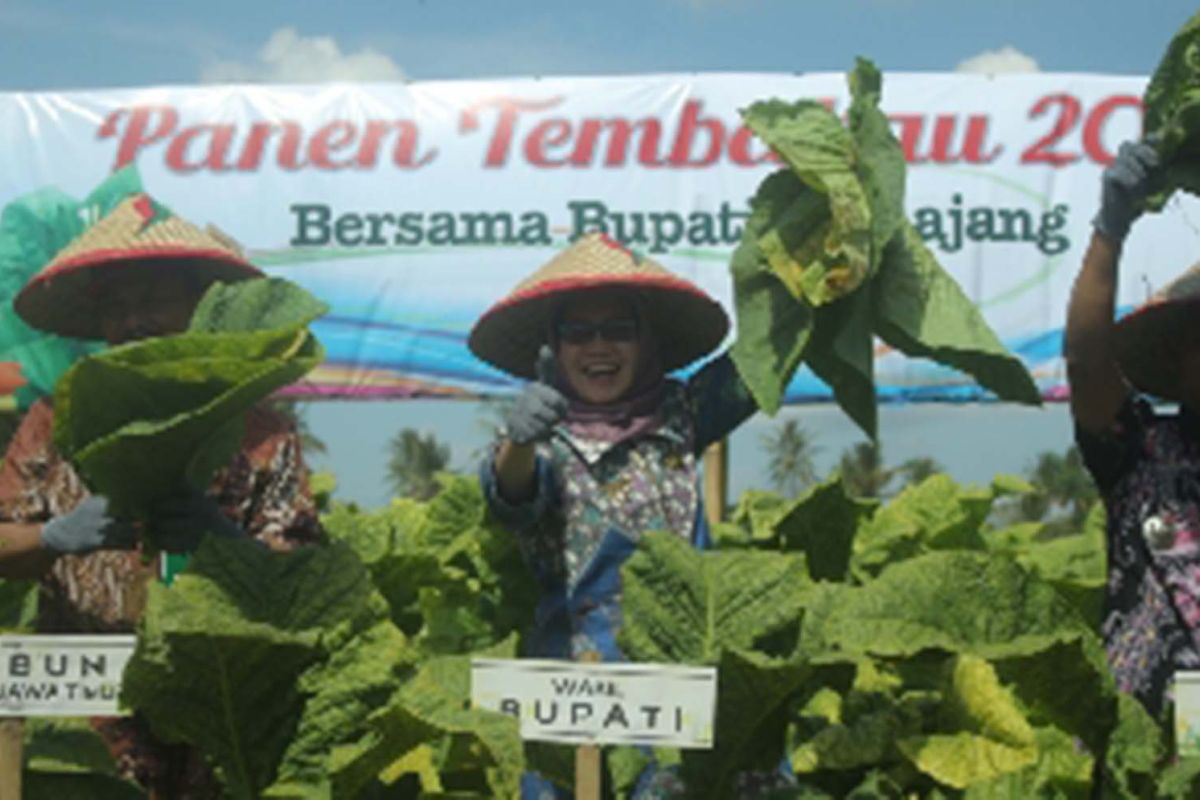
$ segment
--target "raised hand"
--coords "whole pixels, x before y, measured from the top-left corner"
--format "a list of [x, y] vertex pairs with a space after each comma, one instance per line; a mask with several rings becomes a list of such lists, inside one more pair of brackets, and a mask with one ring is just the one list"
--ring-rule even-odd
[[1147, 198], [1162, 186], [1163, 178], [1162, 164], [1156, 148], [1157, 140], [1153, 135], [1136, 142], [1127, 142], [1121, 145], [1114, 161], [1104, 171], [1102, 177], [1101, 207], [1093, 222], [1094, 227], [1107, 238], [1118, 244], [1124, 240], [1132, 224], [1144, 211]]
[[508, 439], [515, 444], [526, 445], [548, 439], [555, 426], [565, 418], [568, 410], [568, 400], [555, 388], [556, 360], [550, 346], [542, 345], [535, 368], [537, 379], [526, 385], [505, 417], [505, 423]]

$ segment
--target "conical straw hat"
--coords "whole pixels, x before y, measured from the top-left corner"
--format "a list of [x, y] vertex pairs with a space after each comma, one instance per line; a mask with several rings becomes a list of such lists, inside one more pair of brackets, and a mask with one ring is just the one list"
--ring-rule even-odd
[[587, 234], [554, 257], [483, 314], [472, 329], [468, 342], [471, 351], [483, 360], [515, 376], [532, 380], [539, 348], [545, 343], [553, 315], [568, 296], [581, 292], [616, 288], [634, 291], [643, 303], [660, 347], [664, 370], [676, 370], [711, 352], [725, 339], [730, 323], [722, 307], [698, 287], [651, 260], [640, 257], [603, 234]]
[[1157, 292], [1142, 306], [1116, 323], [1115, 341], [1118, 362], [1125, 377], [1140, 390], [1168, 400], [1182, 401], [1182, 357], [1200, 346], [1200, 264], [1196, 264]]
[[101, 337], [99, 312], [105, 299], [88, 290], [95, 279], [112, 270], [133, 266], [171, 270], [188, 269], [196, 278], [200, 290], [215, 280], [232, 281], [261, 276], [260, 271], [248, 262], [235, 242], [215, 229], [203, 230], [172, 214], [144, 193], [129, 197], [62, 249], [49, 264], [30, 280], [13, 301], [14, 310], [31, 326], [64, 336], [89, 339]]

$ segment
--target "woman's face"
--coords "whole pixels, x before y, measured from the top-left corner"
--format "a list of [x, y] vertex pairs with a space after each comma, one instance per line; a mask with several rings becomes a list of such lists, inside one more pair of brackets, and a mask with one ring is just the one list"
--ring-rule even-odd
[[637, 318], [630, 304], [619, 298], [602, 298], [574, 301], [566, 307], [557, 325], [556, 334], [558, 345], [557, 358], [567, 383], [578, 397], [586, 403], [599, 405], [615, 402], [623, 398], [633, 386], [639, 364], [640, 344]]
[[181, 272], [171, 272], [162, 267], [153, 270], [129, 269], [120, 272], [93, 287], [102, 304], [99, 321], [102, 334], [107, 344], [116, 345], [151, 337], [181, 333], [186, 329], [199, 298], [197, 290], [189, 277]]

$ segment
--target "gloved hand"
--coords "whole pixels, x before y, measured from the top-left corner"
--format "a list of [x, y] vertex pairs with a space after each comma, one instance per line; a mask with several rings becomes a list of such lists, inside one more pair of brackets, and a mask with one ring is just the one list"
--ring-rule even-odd
[[537, 380], [528, 383], [504, 418], [509, 440], [518, 445], [526, 445], [547, 439], [555, 426], [565, 418], [568, 410], [568, 402], [561, 392], [554, 388], [555, 358], [550, 346], [543, 345], [539, 352], [536, 368]]
[[90, 496], [84, 500], [72, 511], [49, 521], [41, 528], [40, 539], [43, 546], [58, 554], [80, 555], [103, 549], [130, 549], [136, 540], [136, 532], [132, 523], [114, 518], [109, 512], [107, 499], [101, 496]]
[[1152, 135], [1136, 142], [1125, 142], [1119, 149], [1115, 160], [1104, 171], [1102, 177], [1101, 207], [1093, 221], [1093, 226], [1106, 237], [1118, 244], [1124, 240], [1132, 224], [1144, 212], [1146, 199], [1163, 185], [1164, 176], [1160, 157], [1157, 152], [1158, 136]]
[[147, 524], [158, 542], [168, 552], [190, 552], [196, 549], [206, 534], [227, 538], [244, 537], [244, 532], [224, 514], [214, 499], [197, 490], [191, 490], [186, 493], [158, 502], [152, 509]]

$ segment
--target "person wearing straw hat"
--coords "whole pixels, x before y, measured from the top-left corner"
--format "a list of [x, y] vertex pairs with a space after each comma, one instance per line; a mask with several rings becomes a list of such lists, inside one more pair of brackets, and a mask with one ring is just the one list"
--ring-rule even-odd
[[[541, 592], [528, 656], [612, 661], [623, 660], [616, 643], [621, 597], [619, 570], [645, 531], [670, 531], [703, 548], [709, 543], [697, 478], [697, 458], [708, 445], [723, 438], [757, 409], [728, 356], [714, 359], [685, 383], [666, 377], [714, 351], [727, 336], [730, 321], [719, 304], [694, 285], [601, 234], [592, 233], [563, 250], [482, 315], [469, 334], [469, 347], [478, 357], [512, 375], [529, 381], [508, 411], [501, 436], [481, 466], [481, 481], [492, 514], [513, 531]], [[636, 797], [673, 796], [684, 790], [670, 771], [651, 769], [644, 775]], [[530, 774], [522, 788], [525, 797], [554, 796], [551, 786]], [[740, 781], [766, 788], [787, 784], [786, 774], [755, 774]]]
[[[0, 577], [41, 578], [37, 629], [49, 633], [126, 633], [134, 631], [149, 582], [156, 578], [156, 565], [143, 563], [132, 524], [112, 516], [103, 497], [89, 495], [72, 466], [55, 452], [52, 441], [53, 409], [48, 398], [33, 403], [12, 439], [0, 470]], [[213, 281], [237, 281], [261, 275], [233, 243], [214, 229], [202, 230], [169, 212], [144, 193], [127, 198], [58, 253], [14, 298], [14, 310], [32, 327], [68, 337], [104, 340], [113, 345], [184, 331], [202, 294]], [[167, 550], [191, 551], [205, 532], [234, 536], [250, 535], [276, 550], [321, 541], [321, 533], [294, 426], [278, 414], [260, 407], [248, 414], [242, 448], [231, 464], [219, 473], [208, 493], [179, 498], [155, 508], [155, 526], [169, 543]], [[138, 782], [154, 795], [176, 798], [217, 796], [209, 769], [195, 751], [157, 743], [137, 716], [93, 722], [115, 755], [122, 776]]]
[[[1108, 582], [1102, 630], [1111, 667], [1120, 688], [1138, 697], [1155, 716], [1163, 710], [1174, 670], [1200, 668], [1200, 316], [1200, 264], [1192, 268], [1151, 297], [1145, 305], [1114, 323], [1114, 311], [1120, 253], [1130, 228], [1143, 211], [1148, 197], [1164, 185], [1164, 171], [1152, 138], [1124, 144], [1102, 178], [1101, 208], [1093, 223], [1094, 231], [1068, 307], [1065, 348], [1077, 445], [1106, 505], [1107, 515]], [[1177, 414], [1156, 411], [1144, 395], [1180, 404]]]

